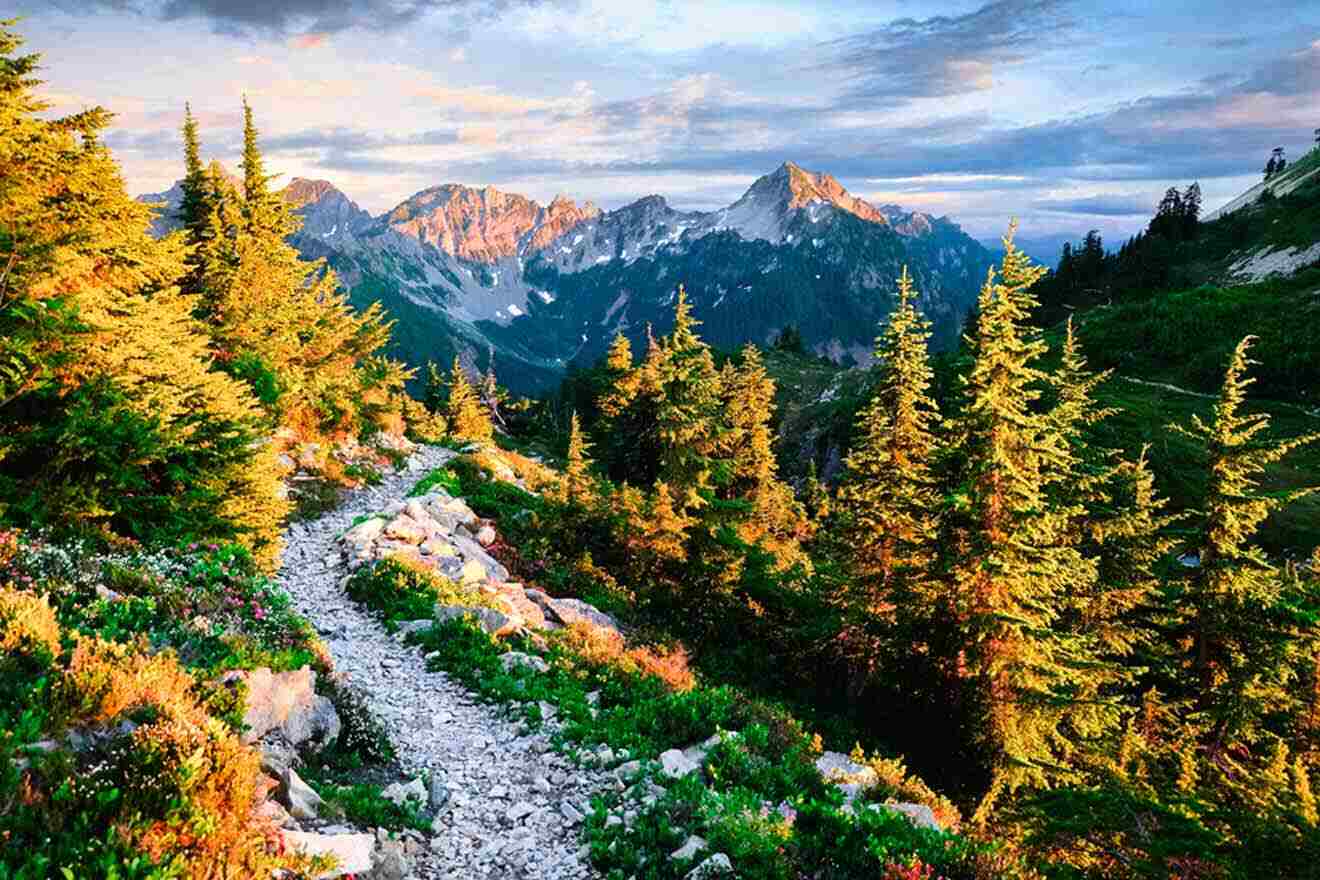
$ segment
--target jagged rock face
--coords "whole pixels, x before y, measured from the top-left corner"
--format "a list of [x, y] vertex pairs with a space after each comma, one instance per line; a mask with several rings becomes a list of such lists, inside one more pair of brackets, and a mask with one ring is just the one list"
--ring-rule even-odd
[[580, 207], [570, 199], [560, 195], [547, 208], [523, 196], [504, 193], [491, 187], [476, 189], [449, 184], [419, 192], [389, 213], [385, 220], [392, 229], [412, 236], [462, 260], [491, 264], [527, 249], [540, 249], [575, 227], [599, 215], [599, 209], [589, 202]]
[[600, 217], [601, 211], [591, 201], [586, 202], [580, 207], [572, 200], [560, 194], [545, 208], [538, 225], [532, 233], [528, 243], [528, 250], [537, 251], [549, 246], [551, 242], [587, 221]]
[[373, 218], [328, 181], [295, 178], [280, 193], [302, 218], [302, 225], [299, 236], [345, 241], [373, 224]]
[[884, 212], [864, 200], [851, 195], [832, 175], [808, 171], [791, 162], [786, 162], [776, 171], [757, 180], [740, 199], [728, 208], [712, 214], [704, 225], [710, 231], [732, 230], [747, 240], [766, 240], [774, 243], [791, 242], [803, 216], [809, 223], [816, 223], [833, 211], [840, 211], [877, 225], [889, 226], [889, 219]]
[[790, 196], [789, 209], [803, 208], [814, 202], [826, 202], [868, 221], [882, 224], [886, 222], [885, 215], [867, 202], [848, 193], [836, 179], [827, 173], [814, 173], [805, 170], [790, 162], [783, 165], [781, 171], [786, 174]]
[[506, 194], [489, 187], [478, 190], [451, 184], [421, 191], [388, 213], [386, 220], [390, 227], [466, 260], [488, 263], [516, 254], [520, 239], [534, 228], [541, 213], [540, 205], [522, 196]]

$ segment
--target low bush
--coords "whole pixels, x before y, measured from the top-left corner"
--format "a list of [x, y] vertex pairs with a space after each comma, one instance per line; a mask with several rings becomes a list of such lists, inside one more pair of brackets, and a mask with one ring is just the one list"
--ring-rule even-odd
[[[23, 878], [113, 876], [211, 878], [218, 864], [245, 876], [266, 876], [277, 870], [316, 871], [327, 865], [279, 852], [277, 827], [254, 811], [260, 758], [231, 729], [210, 714], [199, 697], [195, 679], [180, 665], [172, 651], [148, 652], [144, 643], [116, 643], [52, 627], [54, 609], [42, 598], [7, 587], [0, 589], [0, 608], [5, 608], [3, 642], [30, 647], [29, 655], [49, 664], [40, 685], [17, 686], [11, 679], [20, 672], [7, 663], [0, 673], [0, 689], [22, 701], [6, 710], [23, 721], [0, 739], [0, 801], [8, 805], [0, 814], [0, 876]], [[67, 639], [72, 646], [55, 657], [52, 649]], [[31, 747], [42, 736], [41, 748]]]
[[459, 495], [462, 488], [458, 477], [447, 468], [442, 467], [434, 469], [416, 483], [408, 493], [408, 497], [418, 497], [433, 492], [437, 487], [452, 495]]
[[368, 606], [386, 622], [388, 628], [393, 630], [399, 621], [432, 618], [436, 604], [473, 607], [495, 607], [491, 598], [477, 590], [466, 587], [442, 577], [425, 567], [395, 555], [361, 567], [349, 579], [346, 590], [350, 597]]

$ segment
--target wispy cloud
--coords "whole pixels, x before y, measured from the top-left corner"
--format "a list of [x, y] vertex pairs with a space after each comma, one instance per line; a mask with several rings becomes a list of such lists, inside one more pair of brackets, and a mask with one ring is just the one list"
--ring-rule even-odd
[[537, 6], [555, 0], [56, 0], [66, 7], [86, 11], [101, 9], [116, 12], [129, 12], [166, 21], [197, 19], [205, 21], [219, 33], [282, 39], [292, 36], [312, 40], [315, 46], [328, 35], [353, 28], [385, 32], [407, 27], [432, 14], [443, 13], [450, 17], [454, 30], [460, 31], [478, 22], [492, 19], [513, 9]]
[[834, 55], [827, 65], [843, 72], [849, 78], [848, 98], [860, 101], [901, 101], [919, 98], [953, 96], [992, 88], [997, 73], [1005, 66], [1019, 64], [1044, 47], [1055, 45], [1074, 27], [1065, 0], [997, 0], [962, 16], [936, 16], [924, 19], [904, 18], [832, 43]]
[[1039, 211], [1055, 213], [1110, 217], [1147, 217], [1153, 212], [1154, 203], [1149, 197], [1137, 194], [1127, 194], [1086, 196], [1068, 199], [1038, 199], [1031, 203], [1031, 207]]

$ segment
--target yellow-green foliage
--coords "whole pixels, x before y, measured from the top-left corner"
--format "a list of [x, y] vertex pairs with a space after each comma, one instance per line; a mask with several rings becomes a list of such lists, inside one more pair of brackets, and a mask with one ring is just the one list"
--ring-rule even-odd
[[9, 587], [0, 586], [0, 650], [4, 655], [6, 663], [18, 657], [32, 658], [42, 662], [49, 662], [60, 654], [60, 633], [54, 610], [45, 598]]
[[[617, 335], [606, 358], [606, 382], [597, 401], [603, 418], [595, 432], [610, 476], [618, 483], [652, 487], [653, 497], [646, 500], [625, 485], [609, 503], [627, 535], [620, 539], [655, 560], [683, 560], [691, 527], [701, 524], [709, 535], [729, 525], [745, 543], [759, 545], [771, 553], [780, 571], [798, 565], [809, 572], [811, 564], [800, 543], [811, 536], [814, 528], [790, 487], [779, 478], [772, 448], [773, 382], [767, 375], [758, 349], [749, 345], [740, 354], [741, 363], [717, 370], [710, 347], [700, 339], [685, 291], [679, 287], [673, 331], [659, 340], [651, 337], [641, 364], [634, 364], [627, 339]], [[738, 562], [730, 556], [725, 575], [736, 576]]]
[[587, 455], [591, 445], [582, 432], [577, 413], [571, 415], [569, 444], [564, 472], [560, 477], [554, 491], [554, 497], [557, 502], [568, 504], [587, 505], [595, 500], [595, 488], [590, 473], [590, 460]]
[[236, 537], [259, 549], [278, 540], [271, 530], [285, 512], [284, 502], [246, 473], [253, 459], [259, 411], [245, 385], [212, 369], [206, 332], [192, 317], [194, 304], [173, 286], [185, 271], [181, 240], [153, 241], [146, 233], [150, 210], [128, 197], [113, 159], [98, 140], [111, 115], [98, 108], [53, 121], [40, 115], [45, 106], [32, 95], [36, 57], [14, 54], [21, 41], [7, 29], [0, 32], [0, 173], [0, 261], [6, 264], [0, 307], [0, 510], [16, 521], [108, 526], [119, 533], [145, 537]]
[[935, 467], [936, 431], [940, 424], [939, 410], [930, 394], [932, 376], [927, 347], [931, 333], [930, 324], [917, 309], [906, 266], [899, 281], [899, 301], [875, 347], [881, 376], [877, 395], [858, 417], [858, 440], [845, 462], [847, 475], [838, 497], [848, 515], [846, 522], [856, 576], [850, 608], [860, 613], [856, 624], [864, 634], [876, 620], [890, 619], [895, 613], [913, 615], [931, 610], [929, 603], [907, 602], [907, 595], [922, 592], [928, 586], [922, 572], [934, 556], [937, 515]]
[[332, 439], [379, 430], [403, 433], [404, 383], [412, 374], [400, 364], [376, 355], [389, 339], [390, 326], [378, 303], [356, 313], [333, 273], [320, 262], [306, 262], [286, 240], [300, 223], [284, 200], [269, 189], [251, 108], [245, 102], [245, 140], [242, 192], [230, 185], [217, 165], [207, 175], [199, 175], [195, 126], [185, 118], [185, 176], [184, 232], [196, 269], [196, 291], [209, 326], [216, 357], [226, 370], [250, 383], [274, 421], [293, 429], [300, 440]]
[[450, 376], [446, 416], [449, 430], [454, 437], [461, 440], [488, 442], [493, 438], [494, 428], [487, 408], [483, 406], [475, 390], [469, 381], [459, 359], [455, 357]]

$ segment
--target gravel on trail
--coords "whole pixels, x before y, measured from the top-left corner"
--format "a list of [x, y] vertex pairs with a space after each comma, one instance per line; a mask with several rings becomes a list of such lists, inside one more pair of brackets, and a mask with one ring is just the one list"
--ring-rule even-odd
[[294, 523], [289, 527], [279, 580], [298, 610], [317, 628], [330, 649], [337, 670], [362, 694], [390, 734], [408, 780], [429, 770], [433, 800], [444, 801], [431, 832], [412, 847], [412, 876], [420, 878], [544, 878], [550, 880], [596, 877], [578, 833], [594, 792], [619, 783], [604, 771], [578, 767], [551, 748], [545, 733], [528, 734], [498, 707], [483, 702], [442, 672], [428, 672], [422, 652], [386, 632], [381, 623], [347, 597], [341, 585], [347, 572], [336, 540], [359, 515], [372, 513], [403, 497], [420, 478], [456, 455], [439, 447], [420, 447], [399, 471], [386, 474], [381, 483], [348, 492], [339, 508], [314, 521]]

